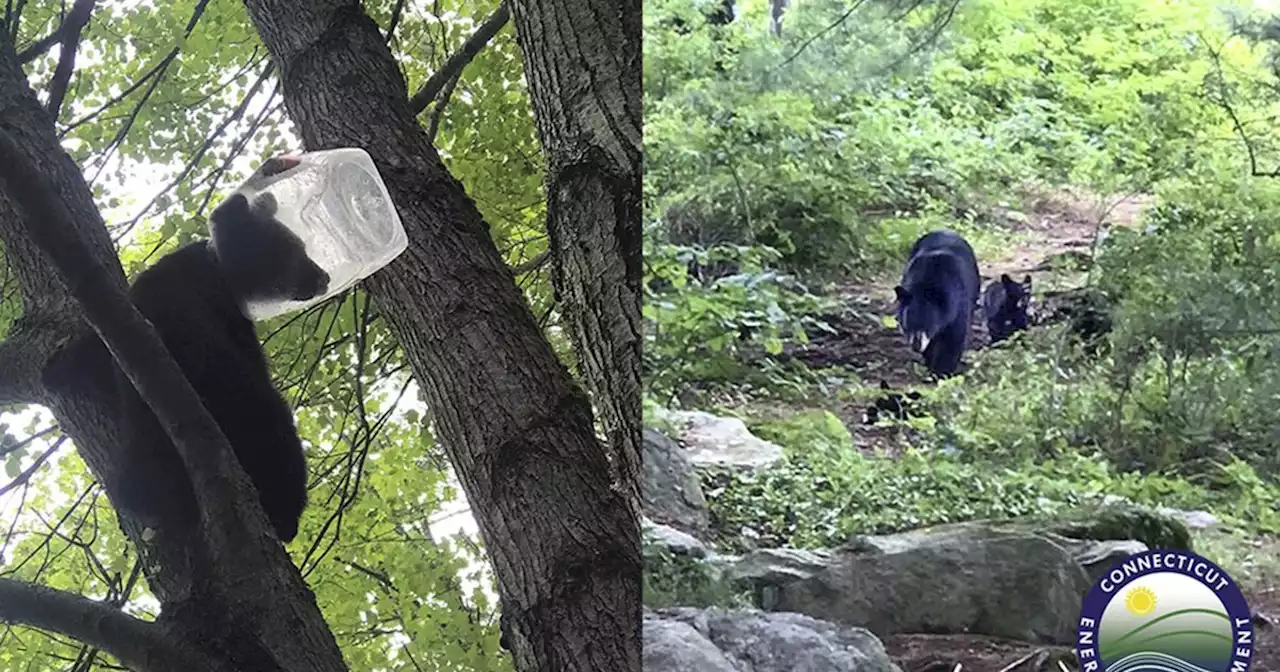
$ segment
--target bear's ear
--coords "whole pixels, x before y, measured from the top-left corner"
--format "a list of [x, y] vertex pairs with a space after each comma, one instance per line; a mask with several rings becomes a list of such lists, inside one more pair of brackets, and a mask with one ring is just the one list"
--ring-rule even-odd
[[250, 213], [250, 207], [247, 198], [239, 192], [233, 194], [216, 207], [210, 216], [210, 220], [216, 223], [223, 222], [234, 222], [249, 217]]
[[1000, 278], [1000, 282], [1005, 285], [1015, 284], [1011, 277], [1007, 274], [1001, 274]]
[[910, 294], [905, 288], [900, 285], [894, 287], [894, 289], [897, 300], [901, 304], [906, 304], [910, 298]]
[[278, 209], [277, 201], [274, 195], [270, 192], [262, 192], [256, 196], [251, 208], [254, 213], [261, 217], [269, 218], [274, 216]]
[[885, 380], [881, 379], [879, 383], [879, 386], [881, 390], [886, 390], [886, 391], [890, 389], [890, 387]]
[[1022, 284], [1029, 289], [1032, 285], [1032, 279], [1030, 275], [1025, 275]]

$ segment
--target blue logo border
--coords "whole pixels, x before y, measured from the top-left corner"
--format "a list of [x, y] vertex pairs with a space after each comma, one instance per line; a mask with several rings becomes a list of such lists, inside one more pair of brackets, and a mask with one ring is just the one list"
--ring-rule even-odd
[[[1193, 552], [1169, 549], [1151, 549], [1127, 557], [1115, 563], [1096, 581], [1084, 598], [1077, 626], [1076, 653], [1080, 669], [1085, 672], [1105, 672], [1106, 666], [1097, 654], [1098, 632], [1104, 610], [1126, 585], [1145, 575], [1171, 571], [1185, 575], [1205, 583], [1203, 579], [1191, 572], [1161, 562], [1158, 567], [1154, 561], [1148, 568], [1125, 574], [1124, 579], [1108, 592], [1102, 588], [1114, 571], [1123, 571], [1125, 565], [1156, 556], [1173, 556], [1185, 558], [1188, 563], [1197, 562], [1208, 566], [1206, 572], [1215, 571], [1227, 582], [1223, 589], [1213, 591], [1221, 600], [1232, 623], [1232, 630], [1235, 638], [1230, 666], [1222, 672], [1247, 672], [1251, 666], [1255, 641], [1252, 615], [1242, 592], [1230, 575], [1213, 562]], [[1242, 633], [1247, 633], [1247, 643], [1239, 643]], [[1086, 659], [1084, 653], [1086, 649], [1094, 653]], [[1092, 640], [1092, 644], [1085, 645], [1087, 635]], [[1091, 626], [1085, 624], [1087, 620], [1092, 622]]]

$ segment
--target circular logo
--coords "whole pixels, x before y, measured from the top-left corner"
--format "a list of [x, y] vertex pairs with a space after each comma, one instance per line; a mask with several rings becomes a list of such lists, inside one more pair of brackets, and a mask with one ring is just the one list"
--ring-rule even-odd
[[1082, 672], [1248, 672], [1253, 646], [1252, 618], [1242, 592], [1222, 569], [1195, 553], [1172, 550], [1150, 550], [1130, 556], [1114, 566], [1101, 577], [1085, 597], [1079, 623], [1076, 648]]

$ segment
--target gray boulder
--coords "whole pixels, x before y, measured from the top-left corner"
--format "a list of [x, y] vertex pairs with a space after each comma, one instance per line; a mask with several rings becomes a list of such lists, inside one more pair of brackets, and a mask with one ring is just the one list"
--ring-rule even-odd
[[828, 554], [774, 549], [747, 554], [730, 573], [754, 589], [761, 606], [772, 611], [796, 612], [826, 620], [866, 627], [881, 637], [899, 633], [970, 633], [1047, 643], [1071, 643], [1081, 601], [1091, 584], [1084, 570], [1066, 549], [1046, 537], [982, 527], [949, 528], [936, 531], [924, 530], [880, 537], [860, 537], [856, 543]]
[[676, 608], [645, 612], [644, 620], [644, 670], [652, 672], [901, 672], [888, 657], [881, 642], [866, 629], [840, 625], [793, 613], [765, 613], [741, 610]]
[[1075, 539], [1046, 534], [1070, 553], [1077, 563], [1081, 564], [1092, 583], [1100, 578], [1117, 563], [1134, 554], [1148, 550], [1147, 545], [1139, 541], [1131, 540], [1103, 540]]
[[710, 550], [702, 541], [691, 535], [673, 527], [645, 519], [642, 523], [642, 530], [643, 542], [646, 547], [657, 546], [669, 553], [676, 555], [682, 555], [700, 559], [708, 557]]
[[760, 438], [751, 433], [742, 420], [736, 418], [722, 417], [700, 411], [667, 411], [662, 416], [679, 430], [678, 438], [695, 466], [733, 467], [751, 469], [765, 469], [778, 463], [783, 458], [783, 449], [778, 445]]
[[648, 517], [655, 521], [696, 536], [705, 536], [711, 525], [706, 502], [692, 462], [684, 449], [675, 441], [652, 429], [645, 429], [643, 433], [643, 510]]

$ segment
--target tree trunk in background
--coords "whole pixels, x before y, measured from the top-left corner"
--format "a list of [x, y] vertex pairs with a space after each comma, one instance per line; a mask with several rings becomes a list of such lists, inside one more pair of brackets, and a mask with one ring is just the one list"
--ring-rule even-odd
[[[280, 72], [287, 109], [309, 150], [357, 145], [369, 151], [396, 203], [410, 241], [404, 254], [363, 284], [396, 334], [429, 404], [435, 430], [463, 485], [499, 580], [505, 615], [513, 627], [509, 641], [518, 669], [556, 671], [640, 670], [640, 543], [637, 516], [626, 498], [613, 487], [606, 451], [595, 436], [590, 401], [552, 351], [494, 243], [477, 208], [442, 163], [409, 106], [405, 81], [377, 25], [351, 0], [246, 0], [250, 15]], [[620, 109], [607, 123], [635, 126], [633, 143], [608, 160], [626, 164], [638, 150], [638, 125]], [[627, 211], [638, 217], [638, 202], [593, 204], [586, 212]], [[616, 193], [601, 186], [579, 198], [610, 200]], [[621, 283], [614, 291], [634, 293], [631, 284]], [[628, 67], [640, 68], [638, 56]]]
[[641, 433], [641, 284], [642, 269], [641, 184], [642, 174], [641, 5], [635, 0], [510, 0], [538, 130], [547, 161], [548, 227], [552, 252], [554, 282], [579, 364], [609, 439], [618, 485], [634, 505], [638, 503]]
[[770, 0], [771, 10], [771, 28], [774, 35], [780, 37], [782, 32], [782, 21], [785, 11], [790, 4], [790, 0]]

